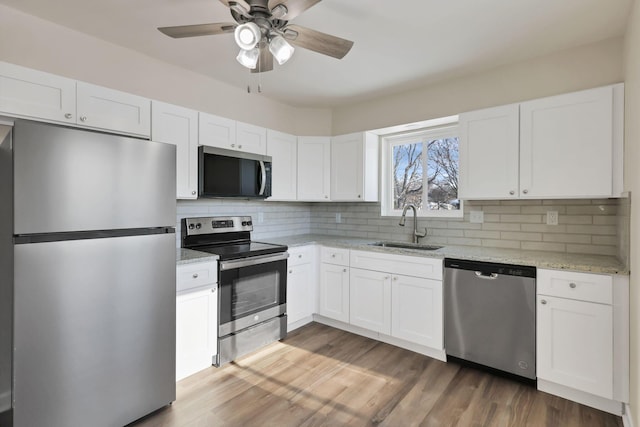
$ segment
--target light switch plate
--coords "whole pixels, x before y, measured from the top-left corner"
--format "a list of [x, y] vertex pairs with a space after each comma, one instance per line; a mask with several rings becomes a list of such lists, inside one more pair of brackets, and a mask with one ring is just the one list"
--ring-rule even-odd
[[470, 211], [470, 223], [482, 223], [484, 222], [484, 218], [483, 211]]

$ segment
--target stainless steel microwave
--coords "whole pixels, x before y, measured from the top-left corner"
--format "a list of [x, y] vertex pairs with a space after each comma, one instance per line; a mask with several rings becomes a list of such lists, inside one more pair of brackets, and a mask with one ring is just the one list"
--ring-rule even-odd
[[199, 197], [212, 198], [266, 198], [271, 196], [272, 161], [270, 156], [242, 152], [206, 146], [198, 146], [198, 179]]

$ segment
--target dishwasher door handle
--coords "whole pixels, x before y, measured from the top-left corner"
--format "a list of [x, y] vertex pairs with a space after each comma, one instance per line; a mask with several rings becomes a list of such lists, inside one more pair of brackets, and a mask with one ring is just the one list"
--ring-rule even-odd
[[498, 275], [497, 273], [490, 273], [490, 275], [486, 275], [484, 274], [480, 271], [475, 271], [475, 274], [477, 278], [488, 280], [493, 280], [497, 279]]

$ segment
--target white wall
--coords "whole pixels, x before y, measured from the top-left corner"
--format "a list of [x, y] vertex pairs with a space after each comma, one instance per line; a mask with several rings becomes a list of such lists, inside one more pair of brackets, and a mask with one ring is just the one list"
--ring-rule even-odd
[[333, 122], [333, 131], [335, 135], [408, 123], [452, 115], [467, 111], [600, 86], [623, 81], [622, 62], [623, 38], [614, 38], [597, 43], [568, 50], [531, 60], [495, 68], [491, 70], [430, 85], [424, 88], [334, 109]]
[[294, 108], [271, 100], [259, 94], [250, 94], [246, 91], [166, 63], [161, 62], [132, 50], [121, 47], [0, 5], [0, 60], [112, 88], [222, 116], [290, 133], [303, 135], [329, 135], [331, 128], [331, 111], [327, 109], [308, 109]]
[[632, 274], [640, 269], [640, 210], [638, 204], [632, 202], [640, 200], [640, 170], [638, 166], [640, 159], [640, 98], [640, 3], [636, 0], [629, 18], [629, 24], [626, 36], [624, 50], [625, 96], [625, 185], [632, 194], [631, 217], [631, 236], [630, 265], [632, 273], [630, 279], [630, 317], [631, 353], [630, 358], [631, 372], [630, 385], [631, 391], [630, 402], [632, 419], [637, 427], [640, 422], [640, 275]]

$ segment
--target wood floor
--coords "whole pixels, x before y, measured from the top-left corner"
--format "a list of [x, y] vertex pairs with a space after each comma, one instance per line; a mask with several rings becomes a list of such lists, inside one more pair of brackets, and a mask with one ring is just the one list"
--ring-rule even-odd
[[544, 393], [524, 384], [451, 363], [445, 363], [402, 349], [316, 323], [312, 323], [291, 333], [286, 339], [220, 368], [211, 367], [178, 383], [176, 402], [133, 425], [137, 427], [164, 426], [212, 427], [217, 426], [390, 426], [394, 427], [427, 426], [501, 426], [623, 427], [621, 418]]

